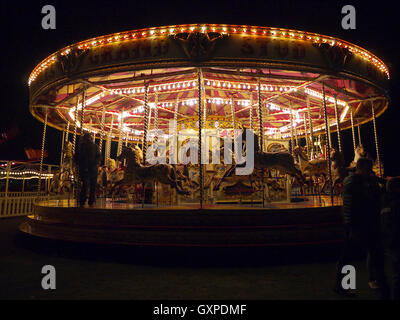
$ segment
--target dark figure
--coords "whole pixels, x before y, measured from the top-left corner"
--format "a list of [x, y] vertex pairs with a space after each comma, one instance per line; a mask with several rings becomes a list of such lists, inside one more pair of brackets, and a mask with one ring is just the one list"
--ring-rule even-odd
[[87, 197], [87, 192], [89, 187], [89, 199], [88, 203], [91, 207], [95, 201], [95, 192], [97, 180], [98, 166], [101, 156], [97, 145], [93, 142], [91, 137], [89, 133], [85, 133], [81, 138], [79, 143], [77, 147], [74, 159], [78, 167], [81, 184], [80, 197], [79, 201], [81, 207], [85, 204]]
[[343, 213], [345, 232], [345, 236], [344, 249], [342, 255], [337, 264], [335, 291], [340, 294], [350, 295], [354, 294], [348, 290], [344, 290], [341, 283], [344, 275], [341, 273], [343, 266], [350, 264], [354, 253], [354, 249], [361, 247], [367, 252], [367, 265], [369, 276], [369, 286], [374, 289], [380, 289], [382, 298], [386, 298], [388, 293], [388, 289], [384, 273], [384, 255], [381, 243], [380, 224], [380, 196], [381, 192], [377, 180], [372, 171], [373, 164], [371, 160], [365, 158], [361, 158], [357, 161], [355, 173], [346, 177], [343, 183]]
[[384, 245], [392, 265], [392, 283], [391, 298], [394, 300], [400, 300], [400, 177], [396, 177], [388, 180], [386, 186], [386, 192], [383, 197], [381, 215]]

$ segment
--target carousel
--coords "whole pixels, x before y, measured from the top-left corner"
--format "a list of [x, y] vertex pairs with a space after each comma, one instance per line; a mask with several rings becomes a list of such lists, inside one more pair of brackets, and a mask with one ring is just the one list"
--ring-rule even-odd
[[[340, 192], [343, 179], [352, 171], [358, 158], [368, 155], [361, 142], [361, 125], [373, 121], [376, 155], [374, 171], [379, 178], [383, 176], [375, 120], [388, 106], [389, 99], [386, 89], [389, 72], [384, 63], [369, 51], [338, 38], [289, 29], [231, 25], [192, 24], [134, 30], [94, 38], [71, 45], [52, 54], [35, 67], [29, 78], [31, 114], [44, 124], [42, 153], [46, 142], [46, 127], [51, 126], [62, 131], [60, 171], [53, 174], [51, 192], [65, 195], [65, 200], [36, 201], [34, 213], [19, 227], [21, 231], [40, 237], [87, 242], [164, 246], [256, 246], [333, 243], [341, 240]], [[89, 132], [102, 155], [97, 184], [97, 199], [95, 205], [79, 207], [75, 200], [81, 184], [73, 159], [80, 135]], [[345, 163], [342, 130], [352, 130], [352, 163]]]

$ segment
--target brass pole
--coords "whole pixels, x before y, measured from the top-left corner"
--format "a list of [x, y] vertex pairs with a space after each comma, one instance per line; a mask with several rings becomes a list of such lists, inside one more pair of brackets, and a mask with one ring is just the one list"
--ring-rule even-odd
[[379, 175], [382, 179], [382, 169], [381, 165], [379, 149], [377, 132], [376, 125], [376, 120], [373, 101], [371, 101], [371, 107], [373, 119], [373, 124], [374, 132], [375, 144], [376, 148], [377, 160], [379, 168]]
[[312, 158], [314, 154], [314, 143], [313, 132], [312, 117], [311, 113], [310, 100], [308, 94], [306, 98], [306, 99], [308, 114], [309, 121], [310, 135], [310, 141], [311, 145], [310, 152], [310, 158]]
[[[258, 79], [258, 88], [257, 92], [258, 98], [259, 120], [260, 132], [260, 138], [259, 136], [260, 141], [260, 145], [261, 153], [263, 153], [264, 152], [263, 143], [264, 134], [263, 125], [262, 103], [261, 90], [261, 82], [259, 77]], [[265, 205], [265, 195], [264, 176], [264, 170], [262, 170], [262, 200], [263, 208]]]
[[337, 99], [336, 94], [334, 94], [335, 104], [335, 114], [337, 126], [338, 145], [338, 147], [339, 152], [342, 152], [341, 133], [341, 132], [339, 116], [337, 103]]
[[46, 107], [45, 115], [45, 119], [43, 129], [42, 139], [41, 154], [39, 170], [39, 179], [38, 186], [37, 197], [39, 197], [39, 195], [41, 187], [41, 183], [43, 166], [44, 153], [45, 145], [46, 134], [48, 115], [48, 111]]
[[203, 191], [204, 187], [203, 182], [202, 158], [202, 73], [201, 68], [199, 68], [198, 73], [198, 124], [199, 122], [198, 131], [199, 129], [198, 138], [198, 152], [199, 170], [199, 174], [200, 194], [200, 208], [204, 207], [203, 206]]
[[[331, 166], [330, 147], [330, 143], [329, 139], [326, 139], [327, 149], [328, 168], [329, 170], [330, 190], [331, 201], [331, 205], [333, 205], [333, 199], [334, 201], [333, 194], [333, 189], [332, 170]], [[324, 83], [322, 83], [323, 101], [324, 111], [324, 113], [325, 127], [327, 133], [329, 128], [327, 111], [325, 95], [325, 90]]]
[[291, 154], [294, 158], [294, 138], [293, 121], [293, 114], [290, 101], [289, 102], [290, 122], [290, 126], [291, 142]]
[[105, 105], [103, 104], [102, 114], [101, 123], [101, 130], [99, 144], [99, 149], [100, 155], [102, 152], [103, 142], [104, 136], [105, 118]]
[[360, 125], [358, 121], [357, 122], [358, 137], [359, 145], [362, 145], [361, 134], [360, 129]]
[[85, 87], [82, 92], [82, 101], [81, 118], [81, 124], [80, 133], [81, 137], [83, 133], [84, 121], [84, 116], [85, 106], [86, 94], [85, 94], [86, 92]]
[[308, 129], [307, 126], [306, 116], [305, 113], [303, 118], [304, 126], [304, 134], [306, 142], [306, 146], [308, 155], [308, 158], [310, 158], [310, 150], [308, 134], [307, 129]]
[[353, 145], [354, 151], [354, 155], [356, 151], [356, 147], [355, 132], [354, 127], [353, 114], [353, 110], [351, 106], [350, 108], [350, 116], [352, 132]]

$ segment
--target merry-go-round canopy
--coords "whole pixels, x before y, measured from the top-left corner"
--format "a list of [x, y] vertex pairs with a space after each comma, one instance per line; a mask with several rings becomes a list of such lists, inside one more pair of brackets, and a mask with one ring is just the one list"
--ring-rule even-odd
[[144, 107], [146, 98], [151, 111], [157, 108], [157, 117], [150, 117], [150, 127], [157, 121], [158, 128], [168, 132], [169, 120], [176, 118], [179, 123], [195, 124], [198, 113], [199, 90], [202, 90], [202, 105], [206, 119], [206, 127], [217, 127], [229, 118], [245, 127], [258, 127], [259, 102], [261, 106], [264, 134], [290, 138], [290, 122], [294, 123], [299, 136], [310, 130], [309, 115], [315, 132], [324, 132], [323, 91], [324, 86], [329, 126], [336, 132], [338, 119], [342, 129], [351, 127], [351, 115], [355, 124], [362, 124], [373, 119], [372, 109], [377, 117], [388, 107], [388, 98], [386, 89], [389, 72], [384, 63], [369, 51], [341, 39], [308, 32], [277, 28], [231, 25], [205, 24], [191, 24], [150, 28], [123, 32], [97, 37], [68, 46], [52, 54], [35, 67], [28, 80], [30, 92], [30, 112], [42, 122], [47, 111], [47, 124], [58, 129], [73, 132], [73, 124], [81, 125], [82, 100], [84, 100], [84, 129], [104, 136], [112, 129], [112, 137], [117, 138], [122, 129], [132, 141], [141, 141], [144, 128]]

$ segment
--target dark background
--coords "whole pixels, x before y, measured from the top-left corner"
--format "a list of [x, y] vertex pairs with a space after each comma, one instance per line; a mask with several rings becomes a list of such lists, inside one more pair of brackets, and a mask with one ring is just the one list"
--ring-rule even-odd
[[[289, 28], [319, 33], [344, 39], [367, 49], [381, 58], [388, 67], [391, 74], [389, 93], [391, 97], [389, 108], [377, 121], [380, 148], [386, 175], [400, 175], [400, 167], [397, 160], [399, 111], [398, 68], [400, 18], [394, 1], [369, 2], [365, 1], [269, 1], [265, 0], [249, 1], [240, 0], [222, 1], [124, 1], [45, 1], [23, 2], [2, 0], [1, 5], [1, 67], [0, 134], [8, 133], [8, 140], [0, 139], [0, 159], [10, 159], [21, 160], [25, 159], [24, 146], [40, 149], [43, 124], [36, 120], [29, 112], [29, 96], [27, 80], [31, 71], [44, 58], [61, 48], [76, 42], [100, 35], [140, 28], [176, 24], [199, 23], [213, 23], [240, 24]], [[58, 163], [61, 145], [61, 133], [49, 127], [46, 145], [49, 155], [45, 163]], [[42, 30], [41, 25], [41, 9], [46, 3], [56, 7], [56, 30]], [[341, 9], [346, 3], [356, 7], [356, 30], [342, 30], [341, 25]], [[362, 126], [363, 143], [371, 154], [375, 156], [372, 122]], [[346, 160], [349, 162], [353, 156], [351, 134], [348, 129], [344, 134]]]

